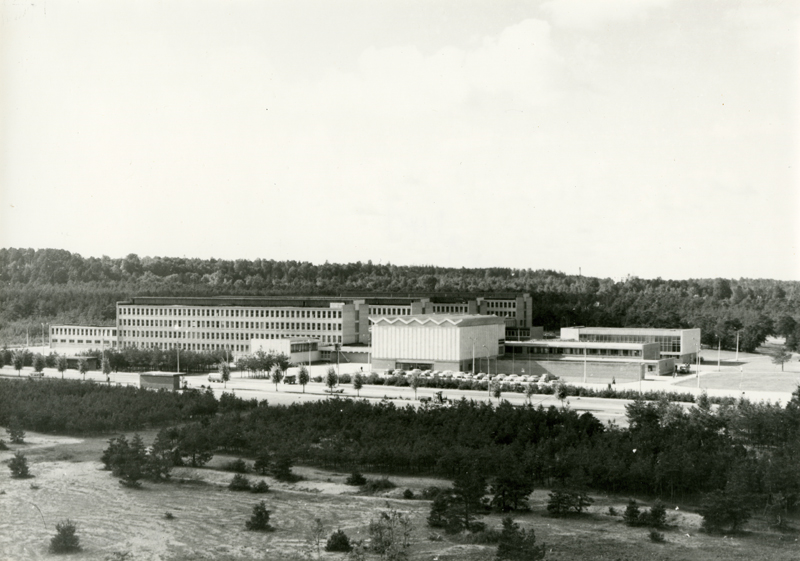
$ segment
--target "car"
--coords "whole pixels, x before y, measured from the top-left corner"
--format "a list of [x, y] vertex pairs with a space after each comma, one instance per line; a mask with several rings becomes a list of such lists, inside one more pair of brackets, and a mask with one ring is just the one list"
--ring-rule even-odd
[[42, 372], [32, 371], [29, 375], [30, 378], [42, 378], [44, 377], [44, 373]]
[[224, 381], [223, 378], [222, 374], [217, 372], [213, 372], [215, 373], [210, 373], [208, 376], [208, 381], [211, 382], [218, 382], [220, 383]]

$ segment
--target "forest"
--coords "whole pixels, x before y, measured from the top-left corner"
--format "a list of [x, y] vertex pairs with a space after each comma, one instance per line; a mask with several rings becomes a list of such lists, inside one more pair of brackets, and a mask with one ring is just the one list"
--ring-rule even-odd
[[184, 457], [201, 466], [216, 452], [267, 462], [275, 458], [338, 470], [438, 476], [451, 479], [467, 471], [483, 473], [492, 489], [532, 489], [537, 486], [583, 492], [590, 491], [656, 497], [683, 502], [714, 494], [740, 511], [764, 513], [780, 525], [800, 504], [800, 387], [785, 406], [741, 400], [714, 407], [703, 397], [690, 409], [671, 402], [636, 400], [627, 406], [628, 427], [605, 426], [589, 413], [578, 414], [567, 406], [545, 408], [460, 400], [451, 407], [399, 407], [389, 400], [378, 403], [333, 397], [322, 401], [267, 407], [266, 401], [243, 400], [225, 392], [218, 401], [210, 392], [182, 392], [152, 391], [75, 381], [48, 381], [0, 380], [0, 425], [64, 434], [107, 433], [162, 427], [161, 445], [177, 463]]
[[530, 293], [534, 304], [533, 323], [553, 332], [562, 326], [581, 325], [624, 327], [702, 328], [704, 344], [734, 349], [738, 332], [740, 349], [754, 351], [768, 335], [786, 336], [789, 348], [797, 348], [800, 335], [800, 282], [763, 279], [705, 279], [671, 280], [630, 277], [623, 279], [599, 278], [565, 274], [558, 271], [504, 268], [453, 268], [366, 263], [316, 264], [295, 261], [194, 259], [171, 257], [84, 257], [64, 250], [1, 248], [0, 257], [0, 342], [11, 345], [39, 339], [47, 324], [114, 325], [116, 302], [135, 296], [260, 295], [400, 295], [465, 296]]

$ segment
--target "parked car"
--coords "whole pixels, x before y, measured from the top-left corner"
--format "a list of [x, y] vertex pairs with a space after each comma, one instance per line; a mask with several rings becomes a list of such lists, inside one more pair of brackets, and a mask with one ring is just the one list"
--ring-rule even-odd
[[31, 378], [40, 378], [44, 377], [44, 373], [42, 372], [38, 372], [34, 371], [29, 374], [30, 379]]
[[224, 381], [221, 373], [217, 372], [213, 372], [208, 375], [208, 381], [211, 382], [217, 382], [221, 383]]

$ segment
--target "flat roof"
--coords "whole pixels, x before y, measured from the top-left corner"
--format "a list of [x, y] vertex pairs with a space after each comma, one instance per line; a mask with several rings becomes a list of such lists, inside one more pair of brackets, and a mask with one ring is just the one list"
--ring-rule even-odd
[[370, 316], [370, 319], [376, 324], [382, 323], [395, 324], [401, 323], [405, 325], [416, 324], [422, 325], [430, 323], [438, 325], [448, 324], [459, 327], [475, 326], [480, 325], [505, 325], [505, 321], [501, 318], [495, 316], [456, 314], [419, 314], [408, 316]]
[[303, 297], [259, 297], [217, 296], [215, 297], [134, 297], [127, 300], [117, 302], [118, 305], [176, 306], [223, 306], [228, 307], [232, 306], [253, 307], [310, 307], [327, 308], [336, 303], [351, 303], [353, 298]]
[[699, 328], [689, 328], [685, 329], [681, 328], [630, 328], [624, 327], [620, 328], [614, 327], [594, 327], [574, 326], [576, 327], [564, 328], [561, 329], [576, 329], [582, 332], [602, 334], [603, 333], [621, 333], [644, 334], [651, 334], [653, 335], [661, 333], [677, 334], [686, 331], [692, 331], [701, 329]]
[[567, 348], [607, 349], [616, 349], [639, 350], [648, 345], [659, 345], [654, 342], [644, 343], [600, 342], [592, 342], [568, 340], [530, 340], [528, 341], [506, 341], [504, 344], [514, 346], [535, 346], [544, 347]]

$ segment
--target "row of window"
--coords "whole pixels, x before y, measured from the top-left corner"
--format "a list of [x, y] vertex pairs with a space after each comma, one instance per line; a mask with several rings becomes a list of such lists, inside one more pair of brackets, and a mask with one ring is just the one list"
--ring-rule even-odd
[[660, 352], [673, 352], [677, 353], [681, 352], [681, 339], [679, 335], [648, 335], [626, 334], [587, 334], [581, 333], [579, 337], [579, 341], [598, 342], [646, 343], [660, 343]]
[[[104, 342], [100, 340], [66, 339], [53, 339], [51, 343], [57, 344], [61, 343], [66, 344], [76, 344], [99, 345], [103, 346]], [[116, 345], [116, 341], [106, 342], [104, 344], [110, 344], [110, 346], [115, 347]]]
[[150, 308], [124, 307], [119, 309], [119, 315], [145, 316], [190, 317], [254, 317], [328, 319], [342, 318], [342, 310], [302, 310], [280, 309], [228, 309], [206, 308], [168, 308], [160, 307]]
[[120, 319], [120, 325], [128, 327], [170, 327], [174, 328], [227, 329], [297, 329], [317, 331], [342, 331], [342, 323], [280, 322], [251, 322], [204, 320], [171, 320], [149, 319]]
[[398, 308], [376, 307], [369, 307], [369, 314], [380, 315], [411, 315], [411, 307]]
[[490, 308], [516, 308], [516, 301], [487, 301], [487, 306]]
[[584, 356], [584, 352], [588, 356], [608, 356], [637, 357], [641, 357], [641, 350], [621, 349], [594, 349], [572, 348], [550, 347], [526, 346], [509, 346], [505, 348], [507, 353], [512, 354], [552, 355]]
[[433, 307], [434, 313], [467, 313], [468, 309], [468, 305], [460, 305], [456, 306], [452, 305], [434, 305]]
[[116, 329], [110, 328], [105, 329], [99, 328], [83, 328], [61, 327], [52, 327], [51, 332], [52, 335], [63, 335], [86, 336], [103, 336], [107, 337], [112, 336], [116, 337]]
[[135, 338], [180, 339], [185, 340], [190, 339], [227, 341], [234, 340], [268, 339], [299, 338], [312, 338], [319, 339], [324, 342], [342, 342], [342, 335], [296, 334], [269, 334], [241, 333], [189, 332], [181, 333], [170, 331], [126, 330], [121, 330], [122, 337]]
[[190, 343], [182, 343], [178, 344], [174, 343], [154, 342], [125, 342], [122, 347], [129, 348], [157, 349], [168, 350], [176, 349], [176, 345], [181, 350], [204, 351], [219, 350], [228, 350], [234, 352], [249, 352], [249, 346], [241, 344], [227, 345], [217, 345]]

